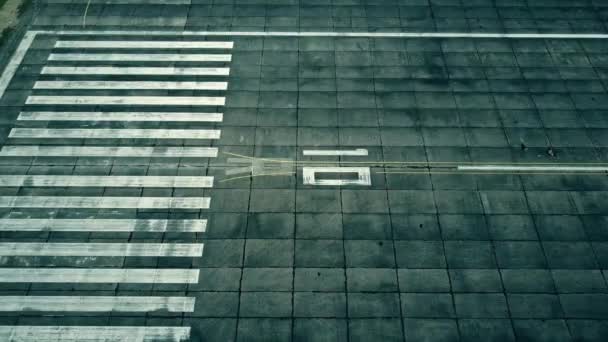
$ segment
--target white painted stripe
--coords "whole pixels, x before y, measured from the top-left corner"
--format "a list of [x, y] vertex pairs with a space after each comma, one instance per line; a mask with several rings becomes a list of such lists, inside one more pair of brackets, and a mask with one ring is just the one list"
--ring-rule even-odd
[[102, 61], [123, 62], [127, 61], [156, 62], [154, 61], [163, 62], [231, 62], [231, 55], [227, 54], [134, 54], [92, 53], [54, 53], [49, 55], [49, 60], [54, 61], [93, 61], [97, 62]]
[[121, 90], [226, 90], [228, 82], [174, 82], [152, 81], [37, 81], [34, 85], [34, 89], [69, 89], [73, 90], [84, 89]]
[[162, 36], [166, 35], [185, 36], [258, 36], [265, 37], [269, 36], [276, 37], [366, 37], [373, 38], [377, 37], [390, 38], [468, 38], [485, 39], [489, 38], [506, 39], [608, 39], [608, 34], [594, 33], [587, 34], [585, 33], [481, 33], [459, 32], [328, 32], [264, 31], [181, 31], [181, 32], [162, 30], [133, 31], [123, 30], [85, 30], [81, 31], [73, 30], [52, 30], [48, 31], [36, 31], [40, 33], [64, 35], [91, 35], [110, 36], [114, 35], [137, 36]]
[[33, 31], [25, 32], [25, 35], [6, 66], [0, 78], [0, 98], [2, 98], [8, 86], [26, 54], [30, 47], [38, 32]]
[[170, 188], [209, 188], [213, 186], [213, 177], [209, 176], [100, 176], [78, 175], [0, 175], [0, 187], [147, 187]]
[[558, 166], [560, 165], [552, 166], [547, 165], [543, 166], [531, 166], [509, 165], [460, 165], [456, 167], [460, 171], [530, 171], [563, 172], [608, 172], [608, 166]]
[[161, 284], [193, 284], [198, 283], [199, 274], [199, 270], [187, 269], [105, 269], [101, 268], [97, 269], [61, 268], [0, 268], [0, 282], [5, 283], [138, 283]]
[[[137, 4], [152, 5], [159, 5], [159, 0], [88, 0], [92, 4], [105, 4], [103, 5], [112, 4], [120, 4], [133, 5]], [[162, 5], [189, 5], [193, 2], [190, 0], [162, 0]], [[43, 0], [42, 3], [63, 4], [73, 4], [78, 3], [78, 0]]]
[[223, 118], [223, 113], [187, 112], [45, 112], [39, 111], [37, 112], [21, 112], [17, 119], [21, 121], [106, 121], [151, 122], [163, 121], [170, 122], [222, 122]]
[[29, 219], [0, 219], [0, 231], [48, 231], [71, 232], [81, 231], [92, 232], [194, 232], [201, 233], [206, 231], [207, 219], [183, 220], [179, 219], [165, 220], [160, 220], [152, 219], [148, 220], [138, 219]]
[[368, 156], [368, 149], [356, 149], [354, 150], [304, 150], [302, 155], [309, 156]]
[[6, 89], [13, 78], [14, 75], [26, 54], [35, 38], [37, 33], [34, 31], [30, 31], [25, 33], [21, 42], [11, 57], [2, 74], [2, 77], [0, 77], [0, 98], [2, 98]]
[[8, 137], [13, 138], [49, 138], [68, 139], [72, 138], [81, 139], [182, 139], [220, 139], [220, 130], [192, 129], [95, 129], [62, 129], [12, 128]]
[[234, 44], [229, 41], [134, 41], [116, 40], [104, 41], [82, 40], [78, 41], [60, 40], [55, 43], [55, 48], [66, 48], [85, 49], [89, 48], [120, 49], [232, 49]]
[[34, 105], [129, 105], [152, 106], [223, 106], [225, 103], [225, 97], [211, 97], [201, 96], [197, 97], [177, 96], [28, 96], [25, 104]]
[[141, 296], [0, 296], [0, 311], [4, 312], [25, 311], [34, 311], [53, 312], [64, 311], [87, 312], [148, 312], [157, 311], [180, 312], [193, 312], [194, 308], [195, 299], [190, 297], [163, 297]]
[[[106, 5], [113, 4], [135, 5], [139, 4], [144, 5], [160, 5], [158, 4], [167, 5], [189, 5], [193, 2], [190, 0], [162, 0], [162, 2], [159, 0], [88, 0], [87, 3], [89, 2], [92, 4], [102, 4]], [[53, 4], [76, 4], [80, 3], [79, 0], [43, 0], [42, 3]]]
[[[370, 186], [371, 184], [371, 176], [369, 167], [303, 167], [303, 183], [306, 185], [333, 186], [357, 185]], [[316, 173], [333, 173], [337, 174], [344, 173], [357, 173], [358, 179], [354, 180], [348, 179], [316, 179]]]
[[54, 196], [0, 196], [0, 207], [7, 208], [91, 208], [108, 209], [112, 208], [121, 209], [208, 209], [210, 204], [210, 197], [104, 197]]
[[105, 157], [109, 158], [118, 157], [173, 158], [215, 158], [218, 154], [218, 149], [214, 147], [115, 147], [81, 146], [4, 146], [0, 152], [0, 156], [23, 157], [35, 156], [36, 157]]
[[0, 340], [10, 342], [81, 342], [85, 341], [92, 342], [184, 342], [190, 338], [190, 327], [121, 326], [8, 326], [0, 326]]
[[201, 257], [203, 253], [203, 244], [169, 243], [0, 243], [0, 256], [79, 256], [77, 257], [88, 256], [125, 257], [127, 256], [146, 257]]
[[175, 75], [180, 76], [188, 75], [207, 76], [228, 76], [230, 68], [180, 67], [128, 67], [96, 66], [92, 67], [78, 66], [44, 66], [41, 72], [42, 74], [65, 75], [156, 75], [171, 76]]

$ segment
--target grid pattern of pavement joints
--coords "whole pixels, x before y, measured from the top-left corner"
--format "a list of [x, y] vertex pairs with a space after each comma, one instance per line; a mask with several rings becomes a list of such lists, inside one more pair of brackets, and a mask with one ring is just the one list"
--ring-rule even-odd
[[[608, 334], [608, 181], [605, 175], [474, 175], [431, 173], [391, 174], [388, 163], [374, 168], [371, 188], [304, 186], [299, 176], [257, 177], [221, 182], [231, 153], [247, 156], [304, 161], [323, 159], [302, 156], [302, 148], [368, 148], [369, 157], [341, 157], [351, 161], [578, 163], [608, 162], [608, 48], [604, 40], [514, 40], [315, 38], [235, 38], [228, 92], [221, 139], [213, 144], [221, 149], [216, 159], [159, 160], [21, 159], [2, 159], [2, 174], [147, 175], [216, 175], [213, 189], [2, 188], [2, 195], [212, 196], [212, 208], [207, 212], [98, 211], [79, 213], [84, 216], [138, 218], [209, 218], [208, 232], [201, 234], [1, 233], [2, 241], [95, 241], [138, 242], [205, 241], [205, 253], [201, 259], [127, 258], [91, 259], [89, 267], [189, 267], [201, 270], [199, 285], [78, 285], [2, 284], [2, 294], [103, 295], [187, 295], [197, 297], [197, 306], [193, 314], [106, 315], [47, 317], [32, 314], [0, 316], [2, 324], [149, 325], [192, 325], [191, 341], [603, 341]], [[67, 91], [31, 90], [57, 37], [43, 36], [37, 38], [1, 102], [3, 139], [7, 135], [28, 94], [71, 94]], [[202, 128], [215, 125], [162, 123], [152, 124], [88, 122], [76, 127]], [[73, 266], [68, 259], [0, 258], [3, 267], [34, 266], [48, 264]], [[128, 91], [124, 95], [198, 95], [189, 91]], [[2, 212], [5, 216], [46, 217], [47, 211]], [[66, 123], [39, 123], [40, 127], [66, 128]], [[63, 209], [56, 217], [74, 217], [75, 213]], [[185, 142], [177, 140], [163, 143], [182, 147]], [[104, 144], [117, 145], [126, 141], [106, 140]]]
[[[247, 0], [239, 1], [193, 0], [181, 5], [149, 5], [159, 2], [149, 1], [145, 7], [135, 1], [124, 1], [120, 4], [94, 0], [87, 11], [87, 25], [107, 27], [157, 26], [183, 28], [194, 30], [273, 31], [437, 31], [494, 32], [607, 32], [608, 6], [603, 0], [551, 0], [547, 1], [505, 0], [415, 0], [343, 0], [332, 1], [318, 0]], [[63, 26], [68, 27], [81, 26], [86, 3], [69, 0], [47, 0], [34, 24], [42, 26]]]

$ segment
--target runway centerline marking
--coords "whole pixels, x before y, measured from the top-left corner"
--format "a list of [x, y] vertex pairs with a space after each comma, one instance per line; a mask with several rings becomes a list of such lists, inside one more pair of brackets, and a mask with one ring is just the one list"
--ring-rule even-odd
[[462, 171], [544, 171], [549, 172], [553, 171], [560, 172], [608, 172], [608, 166], [569, 166], [551, 165], [535, 166], [513, 165], [493, 165], [461, 165], [457, 166], [457, 170]]
[[[289, 176], [295, 174], [298, 168], [303, 169], [303, 179], [306, 185], [351, 185], [354, 180], [318, 180], [314, 175], [316, 169], [328, 169], [345, 170], [349, 168], [355, 169], [359, 168], [368, 169], [369, 173], [382, 174], [475, 174], [479, 175], [502, 174], [532, 175], [536, 174], [567, 175], [579, 175], [583, 176], [598, 175], [605, 175], [608, 170], [608, 163], [568, 163], [558, 164], [554, 163], [498, 162], [484, 164], [477, 162], [440, 162], [418, 161], [317, 161], [255, 157], [229, 152], [222, 153], [239, 158], [227, 158], [227, 165], [214, 165], [215, 168], [224, 168], [226, 176], [232, 176], [238, 174], [244, 174], [243, 176], [227, 177], [219, 180], [220, 183], [253, 177], [270, 176]], [[363, 178], [359, 178], [360, 185], [367, 185]], [[336, 171], [336, 173], [344, 172], [349, 173], [349, 171]]]

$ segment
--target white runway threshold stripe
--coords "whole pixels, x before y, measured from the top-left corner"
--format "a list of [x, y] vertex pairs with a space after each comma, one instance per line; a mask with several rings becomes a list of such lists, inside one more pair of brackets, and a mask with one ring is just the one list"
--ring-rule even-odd
[[517, 165], [460, 165], [456, 167], [460, 171], [512, 171], [545, 172], [578, 172], [582, 173], [589, 172], [608, 172], [608, 166], [587, 166], [557, 165], [539, 165], [535, 166]]
[[0, 326], [0, 340], [8, 342], [117, 342], [186, 342], [190, 337], [190, 327], [127, 326], [19, 326]]
[[0, 151], [0, 156], [9, 157], [95, 157], [112, 158], [116, 157], [147, 158], [215, 158], [218, 154], [218, 149], [214, 147], [121, 147], [81, 146], [4, 146]]
[[355, 149], [353, 150], [303, 150], [303, 155], [306, 156], [368, 156], [368, 149]]
[[183, 76], [187, 75], [204, 76], [228, 76], [230, 72], [230, 68], [192, 67], [129, 67], [107, 66], [46, 66], [42, 68], [41, 74], [62, 75], [142, 75]]
[[82, 49], [232, 49], [234, 44], [229, 41], [146, 41], [114, 40], [102, 41], [80, 40], [60, 40], [55, 43], [55, 48]]
[[221, 130], [207, 129], [99, 129], [95, 128], [89, 129], [64, 129], [12, 128], [8, 137], [13, 138], [46, 138], [69, 139], [200, 139], [204, 140], [211, 139], [219, 139], [221, 134]]
[[129, 256], [142, 257], [201, 257], [203, 253], [203, 243], [24, 243], [7, 243], [0, 243], [0, 256], [66, 256], [70, 257], [75, 256], [81, 257], [86, 256], [125, 257]]
[[199, 270], [187, 269], [91, 269], [66, 268], [0, 268], [0, 283], [136, 283], [159, 284], [198, 284]]
[[223, 113], [193, 112], [64, 112], [38, 111], [36, 112], [21, 112], [16, 120], [23, 121], [116, 121], [139, 122], [155, 122], [159, 121], [166, 122], [223, 122]]
[[95, 62], [105, 61], [120, 62], [129, 62], [133, 61], [144, 62], [231, 62], [232, 58], [230, 54], [175, 54], [153, 53], [149, 54], [131, 53], [57, 53], [53, 53], [49, 55], [48, 61], [72, 61]]
[[[88, 3], [94, 4], [113, 5], [117, 4], [132, 5], [140, 4], [145, 5], [156, 5], [159, 3], [158, 0], [89, 0]], [[162, 0], [162, 5], [190, 5], [192, 2], [192, 0]], [[49, 4], [72, 4], [77, 3], [78, 0], [44, 0], [44, 3]]]
[[141, 296], [0, 296], [0, 311], [5, 312], [28, 311], [57, 312], [63, 311], [80, 312], [150, 312], [154, 311], [177, 312], [193, 312], [195, 302], [195, 298], [187, 297], [163, 297]]
[[80, 231], [89, 232], [192, 232], [201, 233], [206, 231], [207, 219], [201, 219], [188, 220], [176, 219], [167, 220], [159, 219], [26, 219], [28, 218], [16, 219], [0, 219], [0, 231], [43, 231], [76, 232]]
[[188, 82], [190, 81], [178, 82], [150, 81], [37, 81], [34, 85], [33, 89], [48, 89], [59, 90], [63, 89], [76, 90], [82, 89], [119, 90], [227, 90], [228, 82]]
[[31, 105], [128, 105], [151, 106], [225, 106], [225, 97], [193, 96], [56, 96], [34, 95], [27, 97], [26, 104]]
[[213, 177], [209, 176], [108, 176], [54, 175], [0, 175], [0, 187], [147, 187], [170, 188], [209, 188], [213, 186]]
[[89, 196], [85, 197], [75, 196], [0, 196], [0, 208], [87, 208], [110, 209], [162, 209], [166, 210], [171, 209], [208, 209], [210, 204], [210, 197], [97, 197]]

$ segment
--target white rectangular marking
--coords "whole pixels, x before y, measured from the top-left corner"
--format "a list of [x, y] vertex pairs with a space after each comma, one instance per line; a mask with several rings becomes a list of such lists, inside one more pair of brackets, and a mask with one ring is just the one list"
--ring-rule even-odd
[[213, 177], [203, 176], [90, 176], [68, 175], [0, 175], [0, 187], [147, 187], [170, 188], [208, 188], [213, 186]]
[[560, 165], [551, 166], [547, 165], [543, 166], [530, 166], [508, 165], [460, 165], [456, 167], [460, 171], [532, 171], [543, 172], [541, 171], [550, 172], [608, 172], [608, 166], [558, 166]]
[[49, 112], [40, 111], [36, 112], [21, 112], [17, 119], [21, 121], [116, 121], [139, 122], [155, 122], [159, 121], [168, 122], [222, 122], [223, 118], [223, 113], [187, 112]]
[[[90, 0], [89, 2], [92, 4], [102, 4], [104, 5], [115, 4], [136, 5], [134, 4], [151, 5], [156, 5], [159, 3], [158, 0]], [[190, 5], [192, 2], [192, 0], [163, 0], [162, 5]], [[73, 0], [45, 0], [45, 3], [54, 4], [74, 4]]]
[[140, 326], [0, 326], [0, 340], [11, 342], [81, 342], [85, 341], [92, 342], [150, 342], [154, 341], [161, 342], [186, 342], [190, 337], [190, 327], [170, 327]]
[[79, 139], [176, 139], [220, 139], [220, 130], [192, 129], [95, 129], [62, 129], [12, 128], [8, 137], [13, 138], [51, 138], [66, 139], [70, 138]]
[[51, 66], [44, 66], [40, 74], [65, 75], [157, 75], [170, 76], [175, 75], [182, 76], [186, 75], [209, 76], [228, 76], [230, 69], [219, 67], [215, 68], [209, 67], [130, 67], [96, 66], [92, 67], [78, 66], [59, 67]]
[[[305, 185], [337, 186], [352, 185], [356, 185], [371, 186], [371, 176], [369, 167], [303, 167], [303, 181]], [[344, 179], [325, 179], [317, 180], [315, 177], [316, 173], [357, 173], [358, 179], [354, 180]]]
[[207, 219], [183, 220], [179, 219], [167, 220], [160, 220], [152, 219], [148, 220], [140, 219], [0, 219], [0, 231], [47, 231], [70, 232], [84, 231], [89, 232], [194, 232], [201, 233], [206, 231]]
[[37, 81], [34, 85], [33, 89], [69, 89], [73, 90], [86, 89], [119, 90], [227, 90], [227, 82], [188, 82], [190, 81], [178, 82], [148, 81]]
[[163, 297], [141, 296], [0, 296], [0, 311], [4, 312], [25, 311], [32, 311], [55, 312], [63, 311], [84, 312], [146, 312], [157, 311], [180, 312], [193, 312], [195, 302], [195, 298], [187, 297]]
[[120, 62], [129, 61], [152, 62], [231, 62], [231, 54], [155, 54], [134, 54], [92, 53], [51, 53], [48, 59], [52, 61], [89, 61], [94, 62], [105, 61]]
[[120, 209], [208, 209], [210, 204], [210, 197], [104, 197], [54, 196], [0, 196], [0, 207], [7, 208], [90, 208], [109, 209], [111, 208]]
[[0, 282], [5, 283], [138, 283], [161, 284], [198, 284], [199, 270], [189, 269], [102, 269], [56, 268], [0, 268]]
[[129, 105], [154, 106], [225, 106], [225, 97], [214, 97], [200, 96], [196, 97], [182, 96], [56, 96], [34, 95], [27, 97], [26, 104], [31, 105]]
[[368, 149], [356, 149], [354, 150], [304, 150], [302, 155], [309, 156], [368, 156]]
[[0, 243], [0, 256], [79, 256], [77, 257], [90, 256], [121, 257], [131, 256], [144, 257], [201, 257], [203, 253], [203, 244], [169, 243]]
[[214, 147], [112, 147], [84, 146], [4, 146], [0, 152], [0, 156], [23, 157], [104, 157], [108, 158], [121, 157], [167, 158], [215, 158], [218, 154], [218, 149]]
[[55, 48], [64, 48], [85, 49], [89, 48], [110, 49], [233, 49], [233, 42], [225, 41], [127, 41], [121, 40], [99, 41], [75, 40], [76, 41], [64, 40], [60, 40], [55, 43]]

